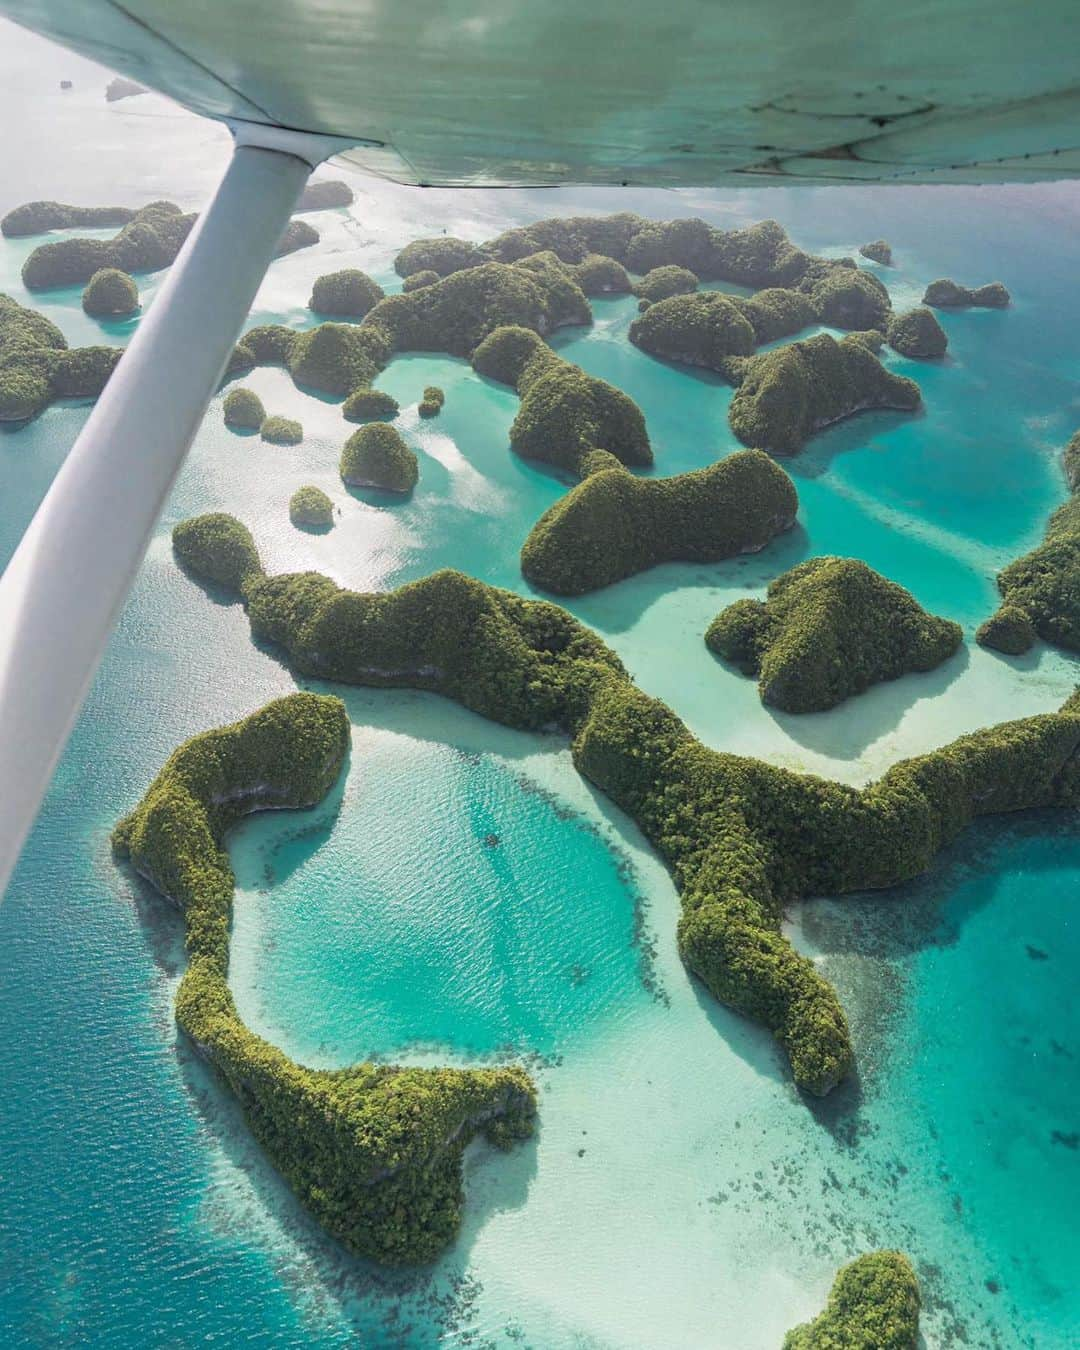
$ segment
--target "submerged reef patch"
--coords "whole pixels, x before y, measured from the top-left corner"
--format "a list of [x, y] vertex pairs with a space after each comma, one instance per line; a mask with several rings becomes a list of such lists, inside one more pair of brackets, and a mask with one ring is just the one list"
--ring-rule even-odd
[[785, 1338], [782, 1350], [915, 1350], [919, 1343], [920, 1294], [918, 1281], [909, 1259], [900, 1252], [884, 1250], [863, 1255], [841, 1268], [834, 1281], [825, 1309], [817, 1318], [790, 1331]]
[[388, 1264], [412, 1264], [433, 1259], [458, 1232], [463, 1199], [462, 1154], [470, 1140], [481, 1135], [503, 1148], [532, 1133], [536, 1091], [524, 1070], [513, 1066], [488, 1069], [406, 1068], [368, 1062], [337, 1070], [309, 1070], [251, 1031], [239, 1017], [228, 984], [229, 934], [235, 879], [224, 842], [227, 831], [245, 815], [257, 810], [310, 807], [322, 799], [340, 774], [349, 745], [349, 721], [340, 699], [298, 692], [274, 702], [240, 722], [192, 738], [174, 752], [135, 810], [120, 822], [113, 834], [113, 850], [183, 911], [188, 966], [176, 996], [176, 1019], [182, 1031], [232, 1090], [256, 1139], [298, 1197], [330, 1234], [355, 1254]]
[[1051, 515], [1042, 544], [1009, 565], [998, 575], [997, 582], [1003, 601], [1001, 608], [979, 628], [976, 637], [979, 644], [1012, 654], [1020, 654], [1032, 645], [1036, 635], [1047, 642], [1070, 651], [1080, 651], [1080, 491], [1080, 431], [1072, 437], [1063, 455], [1064, 469], [1071, 493], [1069, 499]]
[[621, 663], [596, 634], [554, 604], [524, 598], [447, 570], [381, 595], [350, 592], [317, 572], [266, 577], [242, 524], [217, 516], [183, 523], [173, 535], [186, 567], [221, 584], [226, 571], [238, 579], [231, 588], [247, 609], [253, 637], [280, 645], [299, 674], [360, 685], [418, 688], [440, 693], [493, 720], [525, 730], [560, 730], [570, 738], [575, 767], [635, 821], [671, 870], [682, 898], [677, 940], [683, 960], [719, 1000], [768, 1028], [789, 1056], [796, 1083], [822, 1096], [846, 1076], [853, 1062], [849, 1029], [837, 994], [811, 961], [797, 953], [779, 927], [784, 905], [801, 898], [892, 886], [925, 871], [941, 848], [980, 815], [1038, 807], [1080, 805], [1080, 700], [1072, 699], [1058, 712], [995, 726], [893, 767], [877, 782], [861, 790], [702, 746], [672, 710], [634, 687]]
[[746, 675], [758, 676], [761, 701], [792, 713], [826, 710], [882, 681], [934, 669], [961, 647], [962, 631], [958, 624], [927, 613], [909, 592], [854, 558], [818, 557], [794, 567], [769, 583], [766, 601], [740, 600], [724, 609], [710, 625], [704, 638], [711, 651], [735, 664]]
[[748, 450], [730, 456], [709, 467], [664, 479], [639, 479], [602, 450], [587, 461], [587, 477], [540, 516], [521, 550], [522, 573], [534, 586], [561, 595], [579, 595], [617, 581], [666, 561], [711, 562], [763, 549], [774, 536], [793, 526], [798, 508], [797, 492], [789, 476], [764, 453]]

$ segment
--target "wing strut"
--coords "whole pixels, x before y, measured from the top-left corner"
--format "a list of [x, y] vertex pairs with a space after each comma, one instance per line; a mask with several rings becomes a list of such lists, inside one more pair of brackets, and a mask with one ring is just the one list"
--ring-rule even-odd
[[0, 892], [1, 896], [39, 807], [162, 508], [311, 168], [340, 146], [325, 139], [247, 125], [238, 130], [233, 157], [209, 209], [203, 213], [27, 529], [0, 582]]

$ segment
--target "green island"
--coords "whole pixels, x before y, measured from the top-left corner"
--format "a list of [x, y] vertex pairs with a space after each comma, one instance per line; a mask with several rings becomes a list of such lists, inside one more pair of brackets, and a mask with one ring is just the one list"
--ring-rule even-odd
[[315, 280], [307, 307], [316, 313], [329, 315], [362, 318], [384, 297], [384, 291], [374, 280], [361, 270], [350, 268], [323, 275]]
[[0, 293], [0, 422], [24, 422], [36, 417], [58, 398], [97, 398], [122, 356], [122, 349], [102, 346], [69, 349], [61, 331], [45, 316], [22, 306], [9, 296]]
[[295, 491], [289, 501], [289, 520], [298, 527], [327, 528], [333, 525], [333, 503], [327, 494], [314, 485], [304, 485]]
[[266, 442], [279, 445], [293, 445], [301, 443], [303, 439], [303, 430], [302, 425], [299, 421], [280, 415], [269, 415], [262, 422], [259, 428], [261, 439]]
[[387, 420], [396, 416], [399, 411], [399, 405], [396, 399], [384, 391], [365, 386], [359, 386], [347, 397], [342, 405], [342, 414], [345, 420], [355, 422], [370, 420]]
[[493, 330], [472, 354], [473, 369], [488, 378], [514, 386], [522, 402], [510, 431], [511, 449], [524, 458], [546, 463], [579, 478], [589, 452], [602, 448], [628, 467], [648, 467], [654, 462], [644, 419], [636, 403], [621, 391], [562, 359], [531, 329], [511, 325]]
[[258, 430], [266, 418], [264, 406], [258, 395], [252, 390], [245, 387], [235, 387], [227, 392], [223, 401], [223, 415], [225, 424], [234, 429]]
[[310, 807], [322, 800], [342, 771], [351, 733], [344, 705], [334, 697], [295, 692], [237, 723], [193, 737], [173, 753], [136, 808], [116, 826], [113, 851], [178, 907], [184, 916], [187, 969], [176, 996], [175, 1012], [180, 1029], [234, 1093], [253, 1135], [299, 1199], [334, 1238], [358, 1255], [391, 1265], [426, 1262], [438, 1255], [459, 1229], [463, 1198], [462, 1153], [477, 1135], [505, 1148], [532, 1132], [536, 1092], [526, 1072], [516, 1067], [481, 1069], [420, 1068], [364, 1063], [337, 1070], [310, 1070], [255, 1034], [239, 1019], [228, 983], [230, 926], [235, 880], [224, 840], [230, 828], [257, 810]]
[[423, 396], [418, 405], [418, 413], [421, 418], [431, 418], [436, 416], [440, 413], [445, 402], [445, 392], [437, 386], [427, 386], [423, 392]]
[[862, 334], [849, 334], [838, 342], [825, 332], [807, 340], [797, 341], [748, 358], [731, 372], [737, 386], [729, 408], [729, 424], [740, 442], [781, 455], [796, 454], [815, 432], [861, 411], [885, 409], [913, 412], [921, 405], [921, 393], [915, 381], [890, 373], [879, 360]]
[[396, 429], [386, 422], [374, 421], [362, 426], [349, 437], [342, 451], [339, 468], [342, 479], [349, 486], [373, 488], [404, 494], [411, 492], [418, 482], [419, 470], [416, 456]]
[[533, 586], [560, 595], [579, 595], [618, 581], [664, 562], [712, 562], [763, 549], [777, 534], [793, 526], [799, 503], [793, 482], [777, 464], [762, 452], [746, 449], [710, 466], [665, 479], [638, 479], [605, 451], [597, 451], [586, 465], [587, 477], [541, 515], [521, 549], [521, 572]]
[[406, 294], [437, 282], [441, 279], [440, 274], [432, 269], [426, 269], [411, 274], [402, 280], [402, 292]]
[[681, 266], [670, 264], [651, 269], [634, 285], [634, 293], [648, 305], [679, 295], [695, 293], [700, 281], [694, 273]]
[[0, 233], [9, 238], [25, 237], [54, 230], [78, 227], [91, 228], [121, 227], [134, 218], [137, 209], [118, 206], [84, 207], [48, 200], [40, 200], [22, 204], [7, 212], [0, 221]]
[[931, 671], [956, 652], [963, 641], [960, 625], [927, 613], [909, 592], [856, 559], [825, 556], [808, 560], [769, 582], [765, 602], [751, 599], [738, 600], [720, 612], [704, 634], [707, 646], [717, 655], [736, 665], [744, 674], [757, 677], [761, 701], [791, 713], [827, 710], [877, 684], [909, 673]]
[[890, 887], [927, 871], [939, 850], [979, 816], [1046, 806], [1076, 807], [1080, 802], [1080, 694], [1058, 712], [1000, 724], [894, 766], [880, 779], [862, 790], [702, 746], [670, 708], [635, 688], [618, 658], [597, 635], [553, 603], [522, 598], [447, 569], [383, 594], [352, 593], [319, 573], [266, 576], [249, 532], [232, 517], [216, 515], [182, 523], [173, 533], [176, 555], [187, 571], [227, 589], [245, 605], [254, 640], [276, 643], [299, 675], [351, 684], [422, 689], [444, 695], [493, 720], [523, 730], [558, 730], [569, 737], [576, 768], [634, 820], [672, 871], [682, 901], [677, 940], [683, 961], [718, 1000], [770, 1030], [790, 1058], [794, 1080], [805, 1091], [824, 1096], [849, 1073], [854, 1059], [847, 1021], [835, 990], [781, 932], [783, 907], [804, 897]]
[[[27, 258], [22, 269], [22, 280], [28, 290], [39, 290], [86, 284], [97, 270], [112, 268], [128, 272], [150, 272], [171, 266], [197, 219], [196, 213], [186, 214], [173, 203], [158, 200], [134, 212], [112, 239], [67, 238], [40, 244]], [[281, 256], [318, 242], [319, 234], [305, 221], [291, 220], [278, 245], [275, 256]]]
[[443, 276], [492, 261], [513, 262], [546, 250], [575, 267], [596, 254], [642, 276], [657, 268], [672, 265], [688, 270], [702, 281], [725, 281], [754, 288], [796, 286], [815, 265], [819, 271], [852, 266], [851, 260], [816, 259], [794, 246], [779, 223], [769, 219], [746, 228], [724, 231], [698, 218], [652, 221], [626, 211], [607, 216], [584, 216], [548, 219], [508, 231], [479, 245], [448, 236], [412, 241], [397, 256], [393, 265], [402, 278], [430, 269]]
[[574, 280], [587, 297], [629, 293], [633, 289], [631, 279], [625, 267], [615, 259], [591, 252], [578, 263], [571, 265], [570, 271]]
[[883, 332], [888, 324], [891, 308], [891, 301], [886, 287], [872, 272], [859, 268], [849, 259], [832, 260], [818, 259], [811, 263], [798, 285], [799, 292], [809, 296], [814, 306], [819, 322], [829, 326], [852, 331], [878, 330]]
[[351, 205], [355, 199], [352, 188], [343, 180], [320, 179], [307, 182], [295, 209], [297, 213], [337, 208]]
[[434, 272], [440, 279], [455, 272], [479, 265], [487, 260], [475, 245], [451, 236], [437, 238], [414, 240], [407, 245], [397, 254], [393, 266], [398, 275], [405, 279], [417, 273]]
[[785, 1338], [782, 1350], [915, 1350], [920, 1343], [919, 1332], [920, 1295], [918, 1281], [909, 1259], [898, 1251], [881, 1250], [863, 1255], [841, 1268], [834, 1281], [825, 1309], [817, 1318], [790, 1331]]
[[82, 305], [84, 312], [93, 317], [127, 317], [139, 309], [139, 294], [137, 285], [129, 273], [113, 268], [104, 268], [94, 273], [83, 292]]
[[1010, 293], [1001, 282], [992, 282], [976, 288], [968, 288], [948, 279], [940, 279], [929, 283], [923, 297], [923, 304], [943, 308], [971, 307], [1002, 308], [1008, 307], [1011, 302]]
[[894, 350], [905, 356], [926, 359], [938, 359], [945, 355], [948, 343], [947, 335], [932, 311], [923, 305], [903, 314], [895, 316], [890, 320], [886, 332], [886, 340]]
[[859, 251], [860, 255], [882, 265], [889, 266], [892, 262], [892, 250], [890, 244], [885, 239], [879, 239], [860, 246]]
[[1069, 651], [1080, 652], [1080, 465], [1080, 431], [1072, 437], [1062, 457], [1070, 498], [1050, 516], [1043, 543], [1002, 570], [996, 581], [1003, 600], [999, 610], [979, 628], [975, 639], [982, 645], [1010, 654], [1021, 654], [1032, 646], [1036, 637]]

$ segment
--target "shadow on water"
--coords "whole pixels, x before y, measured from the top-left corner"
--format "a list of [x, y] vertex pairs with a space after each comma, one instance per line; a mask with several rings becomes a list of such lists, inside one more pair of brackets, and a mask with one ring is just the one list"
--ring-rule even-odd
[[798, 454], [782, 461], [784, 467], [793, 478], [816, 479], [826, 474], [837, 456], [853, 451], [866, 451], [887, 452], [888, 446], [883, 443], [875, 443], [875, 437], [884, 435], [915, 420], [926, 417], [925, 409], [921, 408], [912, 412], [881, 410], [861, 412], [815, 434]]
[[[808, 557], [811, 553], [810, 538], [802, 523], [796, 522], [795, 526], [775, 538], [765, 549], [710, 563], [662, 563], [624, 580], [569, 600], [526, 586], [537, 599], [553, 600], [570, 609], [579, 620], [603, 633], [620, 634], [634, 627], [654, 605], [668, 601], [675, 592], [690, 590], [742, 589], [748, 592], [763, 591], [769, 581]], [[690, 640], [703, 641], [703, 632], [689, 636]]]
[[[349, 1253], [329, 1236], [301, 1204], [253, 1138], [236, 1098], [180, 1032], [176, 1033], [176, 1059], [181, 1082], [219, 1155], [225, 1159], [236, 1179], [231, 1186], [215, 1172], [207, 1177], [201, 1198], [214, 1209], [207, 1219], [219, 1229], [252, 1241], [270, 1223], [287, 1241], [266, 1243], [283, 1283], [293, 1285], [300, 1306], [317, 1322], [321, 1306], [328, 1316], [349, 1318], [363, 1343], [402, 1347], [440, 1343], [446, 1335], [468, 1331], [480, 1290], [469, 1274], [470, 1252], [490, 1215], [523, 1207], [537, 1170], [536, 1136], [506, 1153], [477, 1140], [468, 1147], [463, 1160], [464, 1196], [461, 1233], [438, 1261], [415, 1269], [386, 1269]], [[144, 879], [125, 868], [140, 924], [153, 960], [171, 983], [185, 970], [183, 917], [175, 906]], [[299, 849], [288, 849], [290, 870], [322, 846], [337, 820], [348, 765], [329, 799], [298, 817], [313, 816]]]
[[957, 652], [933, 671], [912, 673], [891, 681], [882, 682], [827, 711], [797, 714], [787, 713], [763, 704], [769, 716], [791, 739], [806, 748], [839, 760], [857, 760], [869, 746], [900, 725], [905, 715], [920, 701], [939, 697], [965, 671], [970, 659], [967, 646], [962, 644]]
[[470, 1252], [490, 1215], [523, 1207], [537, 1169], [536, 1136], [505, 1154], [481, 1141], [469, 1145], [463, 1162], [464, 1200], [460, 1236], [436, 1262], [415, 1268], [387, 1268], [350, 1254], [326, 1232], [302, 1205], [252, 1137], [238, 1102], [181, 1035], [176, 1046], [181, 1081], [210, 1139], [236, 1177], [229, 1194], [214, 1196], [218, 1178], [208, 1178], [202, 1202], [216, 1203], [213, 1221], [249, 1241], [270, 1221], [286, 1241], [268, 1243], [283, 1282], [292, 1285], [309, 1321], [320, 1321], [320, 1303], [328, 1317], [344, 1316], [352, 1324], [360, 1344], [400, 1347], [441, 1344], [445, 1337], [468, 1331], [479, 1290], [469, 1272]]

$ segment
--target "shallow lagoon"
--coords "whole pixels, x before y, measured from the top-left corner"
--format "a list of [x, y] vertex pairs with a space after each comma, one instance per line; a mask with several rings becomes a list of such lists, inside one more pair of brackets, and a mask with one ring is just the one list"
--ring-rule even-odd
[[[398, 359], [378, 382], [409, 406], [428, 382], [447, 390], [444, 414], [425, 424], [407, 407], [400, 421], [422, 464], [413, 499], [389, 506], [345, 492], [335, 474], [344, 428], [335, 404], [303, 395], [277, 370], [250, 377], [268, 407], [304, 422], [305, 443], [285, 449], [226, 432], [216, 399], [184, 470], [0, 919], [5, 1204], [0, 1324], [7, 1344], [365, 1344], [775, 1348], [787, 1327], [817, 1310], [839, 1262], [875, 1244], [909, 1249], [924, 1279], [927, 1345], [1068, 1346], [1076, 1336], [1079, 1015], [1070, 988], [1078, 937], [1069, 902], [1080, 880], [1075, 828], [1052, 815], [979, 826], [926, 879], [885, 896], [814, 902], [793, 914], [796, 941], [825, 961], [854, 1018], [862, 1079], [814, 1114], [795, 1094], [768, 1039], [715, 1005], [689, 980], [673, 949], [677, 896], [638, 834], [576, 775], [561, 741], [507, 732], [429, 695], [347, 690], [355, 730], [351, 768], [338, 796], [312, 812], [254, 818], [236, 833], [238, 896], [232, 983], [251, 1023], [311, 1062], [342, 1063], [370, 1052], [431, 1062], [524, 1054], [541, 1083], [541, 1133], [512, 1155], [471, 1154], [463, 1238], [431, 1273], [390, 1275], [358, 1266], [322, 1239], [260, 1159], [229, 1102], [176, 1042], [170, 1005], [182, 962], [176, 916], [112, 867], [106, 835], [179, 739], [295, 687], [280, 663], [251, 645], [241, 609], [217, 603], [175, 569], [167, 529], [196, 510], [233, 510], [251, 526], [272, 570], [315, 566], [356, 587], [389, 586], [447, 564], [521, 590], [515, 555], [531, 523], [565, 486], [507, 451], [516, 397], [448, 358]], [[1079, 253], [1065, 189], [785, 191], [751, 194], [414, 194], [360, 185], [356, 207], [315, 217], [323, 244], [273, 265], [252, 320], [302, 323], [309, 280], [353, 261], [389, 283], [392, 252], [406, 239], [446, 228], [482, 238], [513, 222], [579, 208], [701, 213], [726, 224], [775, 215], [810, 249], [890, 237], [899, 265], [881, 271], [901, 305], [934, 276], [1006, 280], [1016, 300], [1009, 312], [946, 315], [952, 359], [938, 368], [894, 359], [924, 386], [924, 417], [868, 416], [823, 435], [789, 465], [802, 499], [799, 529], [760, 556], [711, 567], [668, 566], [572, 605], [616, 647], [644, 688], [667, 699], [709, 743], [857, 782], [973, 726], [1057, 706], [1076, 682], [1077, 662], [1046, 649], [1011, 663], [973, 646], [930, 677], [909, 677], [813, 719], [768, 714], [749, 682], [716, 664], [700, 637], [713, 613], [802, 557], [825, 550], [862, 556], [971, 632], [992, 606], [994, 569], [1035, 541], [1064, 490], [1054, 455], [1077, 423], [1075, 301]], [[88, 92], [78, 116], [102, 153], [92, 170], [56, 138], [8, 175], [0, 208], [34, 195], [199, 202], [223, 156], [220, 136], [148, 99], [102, 111]], [[596, 301], [596, 325], [558, 336], [563, 354], [630, 391], [645, 409], [661, 474], [695, 467], [732, 450], [723, 383], [653, 362], [625, 342], [633, 301]], [[86, 413], [58, 405], [25, 430], [0, 436], [0, 556], [5, 559]], [[342, 511], [334, 530], [318, 537], [288, 525], [287, 498], [304, 481], [324, 486]], [[64, 292], [45, 307], [74, 342], [100, 331]], [[21, 244], [0, 243], [0, 287], [20, 298]]]

